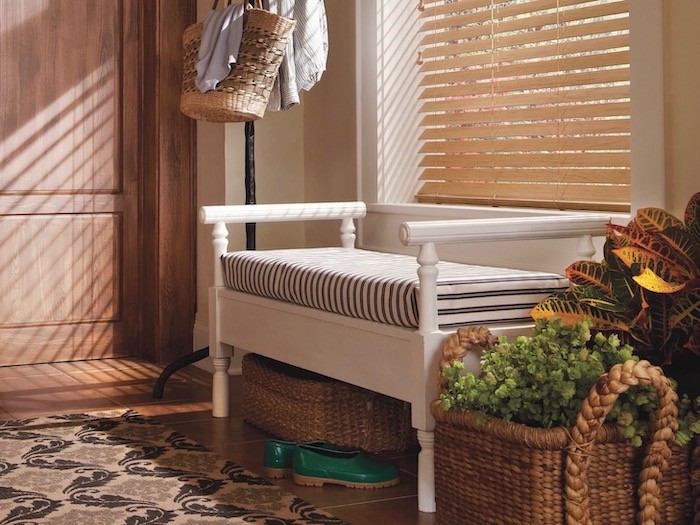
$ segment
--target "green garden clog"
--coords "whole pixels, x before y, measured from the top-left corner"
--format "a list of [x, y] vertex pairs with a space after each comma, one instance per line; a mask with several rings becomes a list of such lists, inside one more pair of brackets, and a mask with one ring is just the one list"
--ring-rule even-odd
[[[269, 478], [282, 478], [291, 477], [293, 472], [293, 463], [294, 451], [297, 443], [293, 442], [271, 439], [266, 441], [264, 451], [263, 463], [265, 476]], [[306, 444], [323, 447], [330, 446], [324, 441], [312, 441]]]
[[392, 463], [375, 459], [359, 451], [344, 451], [315, 446], [311, 444], [298, 444], [294, 449], [293, 470], [294, 483], [305, 486], [321, 486], [325, 484], [335, 484], [353, 488], [369, 489], [393, 486], [399, 484], [399, 471], [397, 466]]

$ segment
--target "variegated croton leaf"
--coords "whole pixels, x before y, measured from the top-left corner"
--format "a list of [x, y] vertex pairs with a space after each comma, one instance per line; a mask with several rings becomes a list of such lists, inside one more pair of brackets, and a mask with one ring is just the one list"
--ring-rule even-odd
[[671, 294], [676, 293], [684, 289], [692, 281], [686, 281], [679, 283], [674, 283], [668, 282], [661, 278], [648, 268], [645, 268], [641, 274], [633, 277], [634, 281], [646, 290], [659, 294]]
[[604, 311], [625, 315], [629, 310], [627, 306], [619, 302], [614, 298], [609, 295], [604, 293], [601, 289], [594, 286], [586, 286], [578, 298], [579, 302], [594, 307]]
[[606, 264], [589, 261], [579, 261], [570, 265], [566, 270], [566, 277], [574, 284], [584, 286], [592, 286], [598, 288], [605, 293], [611, 294], [610, 281]]
[[700, 191], [691, 198], [686, 208], [684, 216], [685, 224], [688, 230], [694, 239], [696, 243], [700, 244]]
[[635, 282], [631, 276], [624, 272], [609, 270], [609, 277], [613, 295], [618, 302], [625, 305], [632, 311], [638, 311], [641, 306], [641, 295], [639, 285]]
[[[654, 259], [663, 259], [665, 262], [665, 266], [671, 269], [672, 273], [684, 276], [687, 278], [694, 278], [697, 274], [697, 268], [692, 258], [683, 251], [678, 250], [659, 230], [652, 233], [639, 229], [630, 228], [612, 224], [608, 224], [608, 231], [612, 231], [619, 239], [625, 239], [630, 242], [622, 245], [624, 247], [632, 246], [643, 250], [652, 255]], [[682, 225], [681, 230], [685, 229]]]
[[677, 327], [690, 328], [696, 325], [700, 324], [700, 290], [694, 290], [677, 297], [674, 301], [670, 313], [669, 323], [673, 328]]
[[673, 330], [670, 321], [670, 314], [673, 303], [673, 299], [670, 295], [660, 294], [646, 294], [645, 296], [649, 306], [648, 310], [649, 314], [650, 325], [649, 330], [653, 344], [655, 348], [661, 349], [670, 336]]
[[650, 207], [651, 208], [643, 208], [638, 210], [635, 219], [636, 223], [642, 228], [647, 231], [661, 231], [671, 227], [684, 227], [684, 224], [680, 220], [670, 213], [662, 209]]
[[619, 248], [612, 251], [625, 265], [632, 270], [632, 276], [638, 275], [648, 269], [666, 282], [680, 284], [690, 279], [691, 277], [687, 269], [671, 263], [667, 260], [657, 255], [638, 247], [626, 246], [628, 247]]
[[700, 272], [700, 242], [694, 239], [691, 233], [685, 228], [671, 227], [659, 233], [669, 245], [686, 259], [691, 264], [695, 267], [695, 275], [697, 276]]
[[561, 319], [566, 324], [573, 324], [587, 318], [591, 319], [596, 328], [602, 330], [614, 330], [625, 331], [629, 330], [629, 326], [625, 321], [615, 314], [581, 302], [574, 299], [568, 299], [557, 294], [547, 298], [534, 307], [530, 313], [531, 316], [535, 321], [549, 319], [556, 317]]

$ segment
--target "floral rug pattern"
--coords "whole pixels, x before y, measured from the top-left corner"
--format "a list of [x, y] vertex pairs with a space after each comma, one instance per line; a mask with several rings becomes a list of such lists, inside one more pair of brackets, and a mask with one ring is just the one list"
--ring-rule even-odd
[[183, 525], [213, 524], [222, 522], [270, 525], [340, 525], [345, 522], [332, 516], [177, 433], [130, 410], [36, 418], [18, 421], [0, 421], [0, 524], [107, 525], [122, 523], [128, 525], [164, 524]]

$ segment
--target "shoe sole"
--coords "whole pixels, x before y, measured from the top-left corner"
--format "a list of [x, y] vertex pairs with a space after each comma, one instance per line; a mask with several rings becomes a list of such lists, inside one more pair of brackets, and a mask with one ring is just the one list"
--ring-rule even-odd
[[293, 468], [282, 468], [264, 467], [264, 473], [265, 477], [275, 479], [288, 478], [292, 476], [293, 472]]
[[307, 476], [296, 473], [293, 473], [293, 479], [294, 483], [301, 486], [320, 487], [326, 484], [340, 485], [348, 488], [361, 489], [373, 489], [384, 488], [398, 485], [400, 480], [398, 477], [394, 479], [385, 482], [369, 483], [359, 483], [336, 479]]

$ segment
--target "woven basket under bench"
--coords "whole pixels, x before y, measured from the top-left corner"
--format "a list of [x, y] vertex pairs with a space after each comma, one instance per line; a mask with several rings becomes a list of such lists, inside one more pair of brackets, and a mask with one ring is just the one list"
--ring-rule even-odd
[[[604, 525], [682, 525], [700, 525], [700, 447], [668, 445], [672, 435], [674, 394], [669, 395], [670, 385], [659, 369], [644, 362], [629, 361], [623, 365], [617, 365], [601, 378], [586, 399], [573, 429], [558, 428], [542, 429], [492, 418], [485, 422], [482, 415], [468, 411], [443, 411], [436, 401], [431, 408], [436, 419], [435, 453], [437, 523], [445, 525], [473, 524]], [[650, 446], [637, 448], [627, 444], [616, 426], [602, 423], [620, 393], [637, 383], [653, 384], [659, 392], [660, 406]], [[482, 332], [462, 329], [444, 347], [441, 368], [462, 359], [471, 346], [488, 346]], [[441, 387], [446, 388], [446, 381], [441, 377]]]
[[415, 430], [411, 426], [410, 404], [361, 388], [254, 354], [246, 354], [243, 359], [243, 393], [242, 397], [243, 413], [245, 420], [281, 439], [293, 441], [325, 440], [340, 446], [358, 448], [370, 452], [386, 450], [404, 450], [416, 444]]

